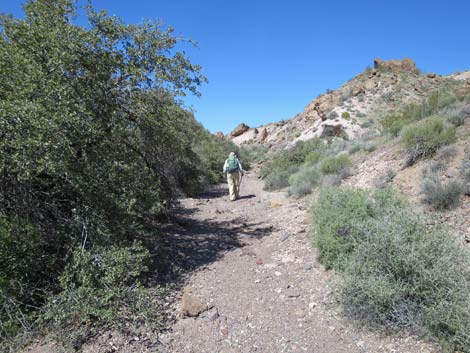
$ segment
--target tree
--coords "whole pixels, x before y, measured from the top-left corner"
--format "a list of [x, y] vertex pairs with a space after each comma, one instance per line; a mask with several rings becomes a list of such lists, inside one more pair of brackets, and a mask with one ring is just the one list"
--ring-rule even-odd
[[[89, 27], [85, 28], [74, 24], [76, 9], [72, 0], [30, 0], [24, 6], [26, 17], [22, 20], [7, 16], [0, 17], [0, 255], [0, 302], [2, 323], [15, 310], [25, 313], [33, 312], [44, 302], [45, 294], [59, 291], [58, 282], [72, 248], [79, 246], [83, 251], [110, 244], [129, 244], [147, 231], [151, 222], [159, 219], [171, 200], [180, 190], [195, 192], [208, 179], [215, 180], [204, 167], [204, 159], [194, 152], [196, 140], [211, 140], [209, 133], [196, 123], [192, 114], [182, 109], [177, 101], [178, 97], [189, 93], [198, 95], [197, 87], [207, 81], [198, 65], [192, 64], [184, 53], [175, 50], [176, 43], [185, 41], [174, 36], [172, 28], [163, 28], [158, 21], [129, 26], [117, 18], [87, 7]], [[2, 337], [14, 333], [19, 322], [9, 324], [0, 329]], [[34, 277], [26, 274], [34, 268]]]

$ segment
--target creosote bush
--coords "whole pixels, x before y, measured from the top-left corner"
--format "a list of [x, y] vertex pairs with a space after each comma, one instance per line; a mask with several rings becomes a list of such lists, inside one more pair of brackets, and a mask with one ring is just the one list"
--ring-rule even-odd
[[440, 147], [453, 143], [455, 140], [455, 127], [446, 125], [442, 119], [438, 117], [431, 117], [411, 126], [407, 127], [403, 132], [401, 136], [401, 140], [406, 149], [408, 165], [411, 165], [420, 159], [432, 157]]
[[470, 352], [470, 259], [468, 251], [459, 244], [444, 230], [428, 226], [426, 220], [412, 211], [408, 204], [389, 189], [372, 192], [358, 189], [324, 189], [311, 209], [314, 228], [313, 240], [320, 252], [320, 259], [325, 266], [336, 268], [338, 275], [338, 297], [346, 315], [368, 325], [396, 330], [407, 329], [436, 337], [447, 351]]
[[470, 196], [470, 147], [466, 147], [464, 157], [462, 164], [460, 168], [460, 172], [463, 185], [463, 191], [465, 195]]
[[272, 157], [266, 164], [261, 171], [261, 176], [263, 177], [265, 185], [265, 190], [278, 190], [288, 186], [289, 184], [289, 177], [298, 171], [299, 167], [304, 163], [312, 165], [320, 158], [325, 147], [322, 141], [317, 138], [306, 141], [299, 141], [291, 148], [282, 150]]
[[438, 210], [442, 210], [454, 208], [459, 204], [460, 196], [463, 192], [463, 187], [461, 182], [456, 180], [452, 180], [445, 184], [443, 184], [438, 174], [430, 173], [430, 175], [425, 176], [421, 184], [421, 192], [423, 195], [423, 202]]
[[352, 164], [351, 160], [347, 154], [338, 154], [340, 155], [327, 157], [321, 161], [320, 166], [321, 171], [325, 174], [336, 174], [347, 175], [348, 171]]
[[410, 125], [412, 123], [437, 114], [444, 113], [451, 106], [456, 103], [458, 99], [454, 93], [449, 91], [437, 91], [432, 93], [421, 102], [415, 103], [411, 103], [403, 107], [402, 111], [391, 113], [380, 120], [380, 125], [393, 136], [398, 136], [404, 127]]
[[298, 198], [306, 195], [311, 193], [313, 188], [317, 185], [321, 179], [321, 175], [315, 166], [302, 166], [298, 172], [290, 176], [289, 181], [289, 185], [288, 192], [289, 196], [293, 196]]

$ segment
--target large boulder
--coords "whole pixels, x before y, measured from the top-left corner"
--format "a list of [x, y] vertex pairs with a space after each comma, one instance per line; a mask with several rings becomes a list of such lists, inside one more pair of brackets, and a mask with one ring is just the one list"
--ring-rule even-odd
[[378, 70], [382, 69], [389, 70], [395, 72], [414, 72], [416, 69], [416, 64], [412, 59], [406, 58], [402, 60], [392, 59], [394, 60], [382, 60], [377, 57], [374, 61], [374, 68]]
[[243, 123], [239, 124], [230, 134], [232, 137], [236, 137], [241, 135], [250, 129], [251, 128], [247, 125]]
[[216, 132], [215, 135], [217, 137], [221, 139], [224, 139], [225, 136], [224, 136], [223, 132], [219, 131], [220, 132]]

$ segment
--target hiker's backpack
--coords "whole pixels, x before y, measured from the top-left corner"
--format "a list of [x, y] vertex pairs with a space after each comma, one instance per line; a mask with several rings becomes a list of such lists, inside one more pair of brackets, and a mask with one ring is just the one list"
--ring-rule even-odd
[[229, 157], [228, 160], [227, 167], [226, 171], [228, 172], [226, 173], [233, 173], [239, 170], [239, 163], [237, 158], [235, 157]]

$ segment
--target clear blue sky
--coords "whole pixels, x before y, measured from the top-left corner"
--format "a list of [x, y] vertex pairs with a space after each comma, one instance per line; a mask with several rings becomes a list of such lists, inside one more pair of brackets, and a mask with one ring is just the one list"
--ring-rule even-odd
[[[411, 57], [416, 61], [419, 68], [425, 71], [445, 74], [460, 70], [470, 69], [470, 0], [423, 0], [415, 1], [355, 0], [322, 1], [292, 0], [288, 1], [266, 0], [196, 0], [158, 1], [142, 0], [93, 0], [94, 8], [105, 9], [132, 24], [147, 19], [159, 19], [174, 27], [177, 33], [197, 41], [199, 45], [197, 49], [186, 48], [191, 60], [203, 66], [205, 75], [209, 78], [209, 83], [201, 88], [202, 98], [187, 98], [186, 103], [194, 108], [196, 117], [212, 132], [221, 131], [227, 133], [241, 121], [253, 126], [289, 118], [302, 111], [307, 103], [328, 88], [335, 89], [360, 72], [377, 57], [385, 59]], [[21, 15], [20, 0], [0, 0], [0, 11]]]

